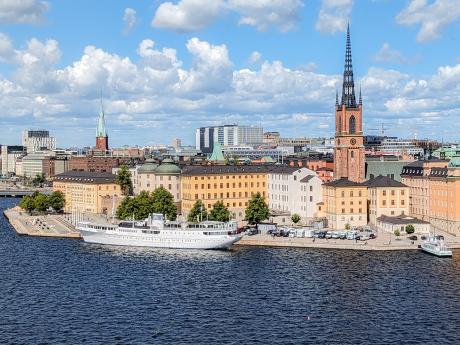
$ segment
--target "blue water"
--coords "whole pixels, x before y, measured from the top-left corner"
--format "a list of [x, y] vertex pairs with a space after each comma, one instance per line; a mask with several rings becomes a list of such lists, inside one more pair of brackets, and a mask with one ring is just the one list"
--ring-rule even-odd
[[[365, 252], [301, 249], [240, 248], [229, 251], [193, 251], [116, 248], [92, 245], [76, 240], [18, 237], [5, 219], [0, 215], [0, 344], [289, 344], [460, 344], [460, 252], [455, 252], [453, 259], [440, 259], [417, 252]], [[0, 199], [0, 209], [18, 202], [11, 199]]]

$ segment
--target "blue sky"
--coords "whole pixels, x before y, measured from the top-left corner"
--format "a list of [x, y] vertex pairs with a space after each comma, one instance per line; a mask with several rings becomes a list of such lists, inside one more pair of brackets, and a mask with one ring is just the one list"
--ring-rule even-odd
[[364, 130], [369, 135], [383, 123], [388, 129], [387, 134], [410, 138], [415, 136], [455, 141], [460, 139], [460, 54], [459, 49], [460, 11], [457, 0], [251, 0], [111, 1], [107, 0], [87, 1], [1, 0], [0, 5], [0, 67], [1, 143], [18, 144], [22, 128], [45, 128], [51, 130], [61, 147], [93, 145], [99, 102], [99, 90], [103, 90], [110, 142], [114, 146], [165, 143], [178, 136], [192, 145], [195, 127], [224, 123], [262, 124], [266, 130], [279, 130], [283, 136], [333, 136], [333, 111], [336, 89], [340, 87], [343, 68], [346, 24], [350, 20], [355, 81], [362, 86], [364, 101]]

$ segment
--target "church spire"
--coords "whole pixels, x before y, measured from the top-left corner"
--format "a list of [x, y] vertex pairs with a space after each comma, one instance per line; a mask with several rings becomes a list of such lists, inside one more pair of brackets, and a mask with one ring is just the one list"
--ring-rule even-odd
[[360, 84], [359, 93], [359, 105], [363, 106], [362, 105], [362, 97], [361, 86]]
[[354, 84], [352, 62], [351, 43], [350, 36], [349, 23], [347, 29], [346, 51], [345, 58], [345, 66], [343, 78], [342, 96], [342, 100], [341, 104], [346, 106], [348, 108], [356, 108], [356, 101]]
[[102, 99], [102, 93], [101, 91], [100, 108], [99, 117], [96, 135], [96, 137], [107, 137], [107, 134], [105, 124], [105, 116]]

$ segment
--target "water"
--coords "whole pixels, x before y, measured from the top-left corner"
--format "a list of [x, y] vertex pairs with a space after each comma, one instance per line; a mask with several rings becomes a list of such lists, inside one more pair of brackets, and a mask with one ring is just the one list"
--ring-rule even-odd
[[[240, 248], [231, 251], [198, 251], [115, 248], [91, 245], [76, 240], [18, 237], [2, 215], [0, 221], [0, 344], [289, 344], [460, 344], [460, 253], [455, 251], [453, 259], [440, 259], [417, 252], [362, 252], [302, 249]], [[0, 199], [0, 209], [18, 202], [10, 199]]]

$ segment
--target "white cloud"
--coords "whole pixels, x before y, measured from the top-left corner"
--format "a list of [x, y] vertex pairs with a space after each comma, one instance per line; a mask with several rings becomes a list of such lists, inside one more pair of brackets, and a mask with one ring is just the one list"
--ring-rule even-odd
[[[180, 133], [185, 138], [192, 138], [195, 126], [230, 122], [247, 123], [262, 123], [267, 130], [277, 129], [289, 136], [294, 131], [308, 135], [330, 135], [333, 128], [333, 112], [336, 89], [341, 87], [341, 74], [322, 74], [311, 68], [290, 68], [281, 61], [266, 61], [241, 69], [235, 69], [226, 46], [192, 38], [185, 44], [192, 61], [190, 68], [184, 66], [175, 49], [157, 46], [151, 38], [141, 41], [137, 49], [138, 57], [133, 59], [115, 54], [94, 46], [87, 46], [80, 57], [67, 66], [59, 66], [61, 53], [55, 40], [40, 41], [34, 38], [27, 42], [24, 49], [13, 49], [10, 41], [6, 51], [14, 50], [16, 68], [10, 80], [0, 76], [0, 106], [7, 125], [22, 123], [26, 126], [49, 124], [50, 129], [59, 128], [59, 133], [79, 132], [78, 138], [63, 137], [67, 144], [91, 144], [97, 117], [99, 90], [104, 90], [104, 104], [111, 133], [124, 133], [113, 137], [112, 143], [142, 144], [154, 136], [157, 142], [169, 140], [173, 133]], [[460, 130], [457, 116], [460, 106], [460, 64], [439, 67], [433, 75], [420, 79], [396, 70], [371, 68], [360, 79], [363, 90], [366, 128], [376, 127], [382, 122], [399, 123], [392, 134], [405, 134], [404, 129], [409, 125], [423, 133], [423, 125], [443, 114], [453, 129]]]
[[346, 30], [347, 24], [350, 19], [353, 4], [353, 0], [322, 0], [322, 4], [315, 27], [317, 31], [328, 34], [333, 34], [337, 32], [344, 31]]
[[11, 41], [9, 37], [2, 33], [0, 33], [0, 62], [8, 63], [9, 62], [13, 62], [15, 58], [16, 53], [14, 49]]
[[407, 64], [411, 64], [419, 62], [421, 59], [420, 55], [410, 58], [403, 55], [402, 52], [392, 48], [389, 43], [384, 43], [380, 49], [375, 56], [375, 61], [380, 62], [390, 62], [404, 65]]
[[260, 52], [256, 51], [254, 51], [250, 54], [249, 61], [249, 62], [253, 64], [260, 61], [261, 57], [262, 56]]
[[299, 19], [299, 14], [300, 10], [303, 5], [303, 2], [299, 0], [254, 0], [250, 1], [244, 0], [228, 0], [228, 7], [240, 14], [239, 24], [254, 26], [261, 31], [267, 30], [270, 27], [277, 27], [282, 31], [288, 31], [294, 28]]
[[223, 0], [214, 0], [210, 1], [206, 0], [181, 0], [176, 4], [169, 2], [163, 2], [157, 9], [151, 24], [154, 27], [168, 29], [180, 32], [187, 32], [200, 31], [216, 19], [224, 8], [224, 4]]
[[123, 18], [124, 26], [123, 33], [126, 35], [130, 33], [133, 29], [136, 24], [137, 20], [136, 16], [136, 12], [134, 9], [130, 8], [125, 8]]
[[49, 10], [49, 5], [47, 1], [33, 0], [2, 0], [0, 3], [0, 23], [25, 24], [34, 24], [41, 23], [44, 19], [44, 14]]
[[181, 0], [176, 3], [170, 2], [165, 2], [159, 5], [152, 20], [151, 24], [154, 27], [172, 30], [178, 32], [191, 32], [200, 31], [213, 22], [219, 17], [229, 12], [236, 12], [240, 17], [239, 24], [254, 26], [258, 30], [266, 30], [270, 27], [276, 27], [283, 31], [287, 31], [294, 28], [299, 19], [299, 12], [304, 3], [300, 0], [254, 0], [250, 1], [242, 0]]
[[399, 24], [406, 25], [413, 25], [420, 24], [420, 30], [417, 35], [417, 40], [420, 42], [426, 42], [438, 38], [441, 34], [442, 29], [446, 26], [460, 18], [460, 8], [458, 0], [436, 0], [429, 4], [427, 0], [411, 0], [407, 7], [402, 10], [397, 16], [396, 19]]

